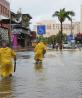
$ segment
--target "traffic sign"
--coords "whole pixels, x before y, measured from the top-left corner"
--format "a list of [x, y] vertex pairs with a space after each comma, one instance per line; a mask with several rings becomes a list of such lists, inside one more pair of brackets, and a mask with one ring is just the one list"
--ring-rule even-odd
[[46, 33], [46, 29], [45, 25], [38, 25], [37, 28], [37, 34], [42, 35]]

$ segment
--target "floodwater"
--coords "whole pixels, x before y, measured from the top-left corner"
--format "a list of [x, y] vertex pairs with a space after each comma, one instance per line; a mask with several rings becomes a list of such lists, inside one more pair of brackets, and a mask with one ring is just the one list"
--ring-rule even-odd
[[1, 79], [0, 77], [0, 98], [82, 98], [82, 51], [76, 50], [72, 50], [68, 51], [61, 51], [63, 52], [55, 51], [48, 51], [44, 59], [43, 64], [37, 65], [34, 64], [34, 59], [33, 61], [34, 53], [32, 52], [22, 52], [17, 53], [17, 67], [16, 71], [13, 76], [12, 78], [8, 79]]

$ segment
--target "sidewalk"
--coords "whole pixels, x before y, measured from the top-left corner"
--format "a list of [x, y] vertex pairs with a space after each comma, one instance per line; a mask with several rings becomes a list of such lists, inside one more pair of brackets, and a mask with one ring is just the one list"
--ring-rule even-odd
[[20, 48], [13, 51], [20, 52], [29, 51], [33, 51], [33, 48], [31, 47], [27, 47], [29, 48]]
[[[78, 48], [74, 48], [76, 49], [62, 49], [62, 51], [70, 51], [74, 50], [75, 51], [79, 51], [77, 50], [81, 51], [81, 47], [80, 49]], [[49, 50], [53, 51], [51, 50], [57, 51], [61, 51], [58, 49], [59, 50], [55, 49], [47, 49]]]

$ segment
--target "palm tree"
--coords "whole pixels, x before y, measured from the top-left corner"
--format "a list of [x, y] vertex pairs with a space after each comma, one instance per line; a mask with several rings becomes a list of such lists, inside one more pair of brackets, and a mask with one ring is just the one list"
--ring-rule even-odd
[[63, 22], [67, 19], [71, 21], [72, 21], [72, 16], [74, 16], [76, 14], [72, 11], [66, 11], [64, 7], [63, 9], [60, 9], [60, 11], [56, 11], [53, 15], [53, 17], [58, 17], [59, 22], [60, 20], [61, 27], [61, 31], [60, 29], [61, 34], [61, 38], [59, 39], [61, 39], [61, 43], [58, 43], [61, 45], [59, 46], [62, 51], [62, 38], [63, 26]]

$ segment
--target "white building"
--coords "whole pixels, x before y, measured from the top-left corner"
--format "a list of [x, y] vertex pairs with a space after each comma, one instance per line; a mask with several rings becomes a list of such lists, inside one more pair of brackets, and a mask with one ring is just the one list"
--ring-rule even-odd
[[[42, 20], [44, 21], [37, 22], [35, 26], [34, 25], [34, 29], [37, 33], [37, 26], [40, 25], [45, 25], [46, 29], [46, 34], [44, 34], [44, 37], [48, 37], [52, 35], [56, 35], [60, 30], [61, 26], [60, 23], [56, 23], [55, 21], [51, 20]], [[75, 36], [79, 31], [80, 33], [80, 22], [73, 22], [72, 25], [72, 32]], [[63, 33], [67, 34], [70, 33], [71, 33], [71, 22], [69, 23], [64, 23], [63, 26]]]

